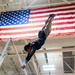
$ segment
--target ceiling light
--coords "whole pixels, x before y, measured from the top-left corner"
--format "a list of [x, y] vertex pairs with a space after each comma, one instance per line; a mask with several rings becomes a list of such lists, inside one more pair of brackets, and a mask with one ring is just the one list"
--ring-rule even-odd
[[43, 68], [44, 72], [45, 71], [55, 70], [55, 68]]
[[54, 65], [43, 65], [43, 68], [55, 67]]
[[43, 69], [44, 71], [55, 70], [55, 66], [53, 65], [43, 65]]

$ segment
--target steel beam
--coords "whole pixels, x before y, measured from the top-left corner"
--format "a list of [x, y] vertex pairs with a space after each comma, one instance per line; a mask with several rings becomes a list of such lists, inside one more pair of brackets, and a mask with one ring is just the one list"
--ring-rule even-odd
[[[32, 6], [28, 6], [28, 8], [33, 8], [36, 7], [34, 8], [38, 7], [42, 7], [46, 6], [57, 5], [66, 4], [68, 2], [61, 2], [57, 3], [53, 3], [47, 4], [36, 5]], [[75, 1], [71, 1], [68, 3], [75, 3]]]
[[34, 59], [34, 55], [32, 58], [32, 62], [36, 73], [36, 75], [39, 75], [38, 69]]
[[[25, 9], [27, 7], [27, 3], [26, 0], [23, 0], [25, 5]], [[22, 0], [21, 0], [22, 1]]]
[[[16, 47], [13, 41], [11, 40], [12, 45], [15, 51], [19, 61], [22, 67], [23, 64], [21, 59], [19, 55]], [[22, 69], [25, 74], [26, 75], [28, 75], [26, 69]]]
[[67, 48], [63, 49], [52, 49], [40, 50], [36, 51], [36, 53], [45, 53], [58, 52], [64, 52], [75, 51], [75, 48]]
[[34, 0], [30, 5], [25, 8], [27, 9], [34, 4], [37, 0]]
[[5, 46], [0, 58], [0, 66], [1, 66], [7, 53], [7, 51], [9, 44], [11, 40], [11, 38], [9, 38]]
[[3, 71], [5, 75], [7, 75], [7, 74], [3, 67], [0, 68], [3, 70]]

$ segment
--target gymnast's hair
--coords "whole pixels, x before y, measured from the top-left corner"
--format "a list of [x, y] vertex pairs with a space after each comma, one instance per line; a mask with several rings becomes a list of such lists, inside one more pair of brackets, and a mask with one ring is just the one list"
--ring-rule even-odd
[[27, 50], [30, 46], [30, 43], [28, 43], [28, 44], [24, 46], [24, 50], [27, 51]]

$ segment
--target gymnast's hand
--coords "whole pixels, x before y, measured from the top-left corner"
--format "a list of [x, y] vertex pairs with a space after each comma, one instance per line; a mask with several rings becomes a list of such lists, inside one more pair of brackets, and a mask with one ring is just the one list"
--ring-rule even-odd
[[23, 65], [22, 68], [24, 69], [26, 66], [27, 65]]

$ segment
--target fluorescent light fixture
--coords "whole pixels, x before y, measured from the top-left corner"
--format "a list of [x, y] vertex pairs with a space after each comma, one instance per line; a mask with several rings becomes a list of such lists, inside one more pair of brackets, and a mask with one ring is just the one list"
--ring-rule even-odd
[[55, 66], [53, 65], [43, 65], [43, 69], [44, 71], [55, 70]]
[[56, 67], [54, 65], [43, 65], [43, 68], [47, 68]]
[[44, 72], [45, 71], [55, 70], [55, 68], [43, 68]]

